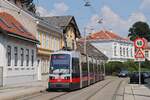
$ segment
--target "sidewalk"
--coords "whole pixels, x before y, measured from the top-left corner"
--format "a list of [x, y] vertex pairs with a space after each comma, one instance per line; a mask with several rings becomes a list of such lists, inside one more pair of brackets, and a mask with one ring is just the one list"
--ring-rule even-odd
[[150, 100], [150, 84], [138, 85], [140, 84], [129, 84], [125, 87], [124, 100]]
[[18, 98], [30, 95], [41, 92], [41, 91], [45, 91], [47, 87], [47, 80], [42, 80], [44, 81], [38, 81], [27, 83], [21, 84], [17, 84], [9, 86], [0, 87], [0, 100], [14, 100]]

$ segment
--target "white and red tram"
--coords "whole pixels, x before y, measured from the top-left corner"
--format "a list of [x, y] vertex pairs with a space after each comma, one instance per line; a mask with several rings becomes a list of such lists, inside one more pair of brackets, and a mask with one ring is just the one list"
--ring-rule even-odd
[[101, 60], [94, 57], [85, 55], [80, 53], [76, 51], [59, 51], [51, 54], [50, 67], [49, 77], [48, 88], [49, 90], [58, 89], [63, 89], [72, 90], [82, 88], [87, 86], [104, 79], [103, 70], [103, 63]]

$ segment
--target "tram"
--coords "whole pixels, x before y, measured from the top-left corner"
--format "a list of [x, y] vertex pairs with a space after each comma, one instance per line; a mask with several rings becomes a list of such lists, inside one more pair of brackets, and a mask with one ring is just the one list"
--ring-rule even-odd
[[83, 54], [77, 51], [59, 51], [51, 54], [50, 66], [49, 71], [49, 75], [48, 90], [60, 89], [73, 90], [82, 88], [90, 85], [96, 82], [100, 81], [104, 79], [103, 68], [103, 63], [101, 60], [94, 57]]

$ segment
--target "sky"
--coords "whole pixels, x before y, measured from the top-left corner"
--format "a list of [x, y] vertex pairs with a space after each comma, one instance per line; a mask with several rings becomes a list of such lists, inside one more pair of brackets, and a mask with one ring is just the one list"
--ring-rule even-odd
[[[139, 21], [148, 22], [146, 23], [150, 24], [150, 0], [34, 0], [35, 3], [37, 8], [37, 12], [41, 15], [39, 16], [59, 16], [70, 15], [75, 16], [76, 21], [80, 31], [82, 35], [85, 33], [88, 35], [88, 33], [95, 32], [102, 30], [106, 30], [111, 31], [121, 36], [126, 37], [127, 37], [129, 28], [136, 22]], [[85, 1], [89, 1], [91, 5], [91, 6], [88, 7], [84, 6], [85, 2]], [[103, 23], [98, 23], [98, 21], [100, 21]], [[85, 28], [85, 32], [84, 31]]]

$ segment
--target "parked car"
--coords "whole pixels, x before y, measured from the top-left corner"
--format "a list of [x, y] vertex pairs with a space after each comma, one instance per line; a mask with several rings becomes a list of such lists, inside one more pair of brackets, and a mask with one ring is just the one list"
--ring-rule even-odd
[[[134, 72], [129, 75], [130, 79], [130, 83], [139, 83], [139, 72]], [[144, 79], [145, 80], [147, 76], [145, 73], [141, 72], [141, 78], [140, 76], [141, 80], [141, 84], [145, 84], [145, 83]]]
[[118, 77], [127, 77], [128, 75], [128, 71], [120, 71], [118, 75]]

